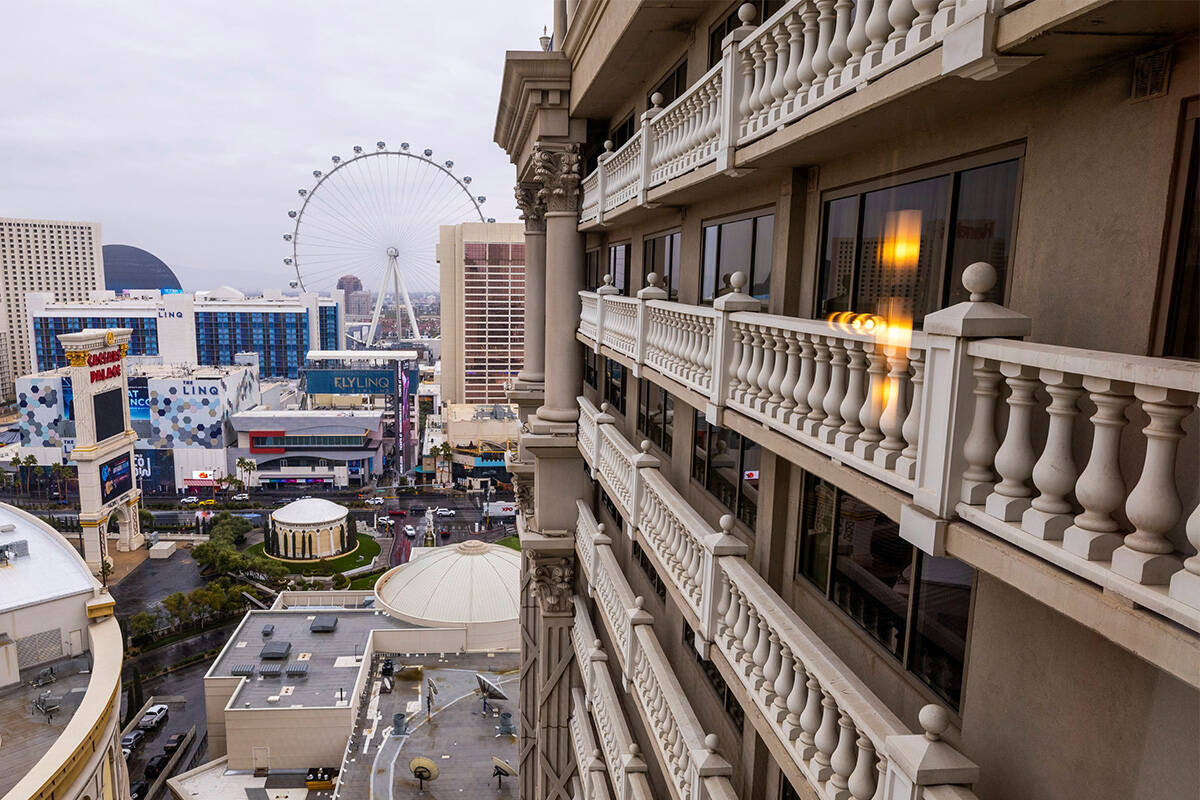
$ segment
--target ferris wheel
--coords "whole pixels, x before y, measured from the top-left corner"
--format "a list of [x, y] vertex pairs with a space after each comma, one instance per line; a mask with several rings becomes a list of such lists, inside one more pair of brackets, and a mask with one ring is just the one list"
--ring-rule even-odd
[[471, 177], [453, 174], [453, 161], [436, 162], [431, 149], [413, 153], [408, 142], [393, 150], [380, 140], [372, 151], [354, 145], [352, 155], [344, 159], [336, 155], [331, 157], [333, 167], [327, 172], [313, 170], [314, 185], [297, 190], [302, 202], [299, 208], [287, 211], [295, 226], [283, 239], [292, 244], [292, 254], [283, 261], [296, 270], [294, 285], [306, 291], [328, 292], [345, 276], [357, 276], [367, 291], [377, 291], [365, 344], [368, 348], [375, 342], [386, 293], [392, 292], [398, 338], [405, 309], [414, 338], [420, 335], [408, 288], [433, 290], [439, 285], [435, 251], [440, 226], [470, 221], [485, 222], [481, 207], [487, 198], [470, 193]]

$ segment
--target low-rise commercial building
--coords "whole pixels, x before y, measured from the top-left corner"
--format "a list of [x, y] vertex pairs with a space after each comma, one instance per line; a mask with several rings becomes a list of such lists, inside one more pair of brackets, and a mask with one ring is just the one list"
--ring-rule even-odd
[[231, 415], [230, 423], [237, 440], [225, 451], [228, 463], [236, 467], [238, 457], [256, 462], [256, 469], [243, 478], [252, 486], [287, 484], [312, 484], [344, 487], [353, 483], [362, 484], [381, 474], [389, 457], [384, 430], [384, 412], [380, 410], [283, 410], [256, 408]]

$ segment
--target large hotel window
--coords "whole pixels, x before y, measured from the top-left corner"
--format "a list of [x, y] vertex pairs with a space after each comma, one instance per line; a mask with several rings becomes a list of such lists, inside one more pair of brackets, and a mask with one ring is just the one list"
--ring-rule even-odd
[[842, 310], [909, 317], [919, 326], [928, 312], [968, 299], [960, 283], [963, 270], [971, 263], [984, 260], [996, 268], [999, 279], [988, 300], [1002, 302], [1015, 225], [1020, 168], [1019, 151], [1007, 160], [979, 165], [968, 164], [956, 171], [928, 170], [889, 180], [886, 184], [840, 191], [826, 196], [816, 314], [821, 318]]
[[731, 276], [738, 271], [745, 272], [750, 282], [744, 291], [762, 300], [768, 300], [772, 257], [773, 213], [749, 215], [705, 225], [703, 229], [702, 271], [700, 293], [703, 303], [710, 303], [717, 297], [733, 291]]
[[603, 283], [603, 278], [604, 272], [602, 268], [601, 253], [600, 249], [596, 249], [585, 252], [585, 265], [584, 288], [588, 291], [596, 291]]
[[702, 412], [694, 411], [692, 477], [749, 528], [754, 529], [756, 524], [757, 499], [760, 473], [761, 446], [752, 440], [745, 439], [732, 430], [716, 427], [707, 423]]
[[626, 411], [626, 372], [625, 367], [615, 360], [610, 358], [605, 358], [604, 387], [604, 400], [615, 410], [623, 415]]
[[[737, 12], [743, 2], [736, 2], [730, 9], [710, 30], [709, 37], [709, 69], [720, 60], [722, 53], [721, 43], [726, 36], [741, 25]], [[783, 6], [783, 0], [753, 0], [752, 4], [755, 8], [756, 15], [752, 24], [756, 26], [760, 25]]]
[[736, 694], [732, 691], [711, 660], [703, 658], [696, 649], [694, 641], [695, 635], [688, 623], [684, 622], [682, 626], [682, 633], [684, 646], [696, 659], [710, 685], [716, 693], [725, 711], [729, 716], [734, 726], [741, 733], [744, 723], [744, 712]]
[[594, 389], [598, 388], [597, 377], [597, 363], [598, 357], [591, 347], [580, 343], [583, 353], [583, 378], [585, 383], [589, 386]]
[[635, 125], [634, 116], [631, 112], [630, 115], [617, 125], [613, 127], [608, 138], [612, 141], [614, 151], [618, 149], [631, 139], [635, 131]]
[[1177, 178], [1172, 218], [1169, 223], [1168, 242], [1161, 305], [1165, 310], [1160, 319], [1156, 334], [1158, 341], [1156, 349], [1164, 356], [1191, 359], [1200, 359], [1200, 100], [1191, 99], [1184, 109], [1184, 122], [1177, 163]]
[[630, 260], [631, 245], [627, 242], [608, 246], [608, 269], [607, 274], [611, 276], [615, 288], [622, 294], [628, 294], [630, 286]]
[[806, 472], [803, 477], [797, 571], [817, 586], [819, 590], [909, 670], [955, 707], [960, 703], [974, 572], [970, 566], [950, 557], [932, 557], [918, 551], [900, 537], [898, 524], [867, 504]]
[[648, 238], [644, 241], [643, 266], [643, 275], [648, 275], [652, 272], [659, 276], [660, 284], [668, 293], [668, 299], [673, 301], [678, 299], [678, 286], [680, 270], [680, 255], [681, 233], [677, 231]]
[[664, 78], [647, 96], [647, 108], [654, 106], [651, 98], [655, 92], [661, 93], [663, 98], [661, 107], [666, 107], [686, 91], [687, 85], [687, 62], [686, 57], [678, 66], [671, 70]]
[[640, 379], [639, 384], [639, 393], [637, 423], [637, 430], [667, 455], [671, 454], [672, 448], [674, 401], [670, 393], [645, 379]]

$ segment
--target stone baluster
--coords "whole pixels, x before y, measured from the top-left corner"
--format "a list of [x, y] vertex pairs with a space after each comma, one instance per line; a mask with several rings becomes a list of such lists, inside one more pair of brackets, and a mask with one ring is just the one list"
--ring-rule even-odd
[[1169, 586], [1169, 596], [1196, 609], [1200, 609], [1200, 505], [1196, 505], [1187, 521], [1185, 530], [1188, 542], [1196, 552], [1183, 561], [1183, 568], [1172, 575]]
[[[837, 0], [834, 10], [835, 14], [835, 26], [830, 47], [830, 59], [832, 63], [829, 75], [833, 80], [839, 77], [842, 73], [850, 54], [848, 47], [848, 40], [851, 24], [851, 14], [855, 0]], [[834, 80], [835, 86], [840, 82]]]
[[741, 367], [745, 354], [744, 346], [740, 329], [734, 326], [729, 326], [729, 339], [731, 343], [730, 360], [726, 368], [729, 379], [728, 399], [736, 399], [743, 389], [740, 377]]
[[808, 395], [812, 388], [815, 366], [815, 350], [808, 335], [799, 332], [796, 336], [800, 350], [800, 373], [793, 391], [795, 406], [791, 415], [786, 422], [796, 428], [801, 428], [807, 414], [812, 410], [808, 402]]
[[1113, 552], [1124, 540], [1119, 532], [1120, 525], [1112, 514], [1123, 505], [1126, 489], [1120, 463], [1120, 436], [1128, 421], [1125, 412], [1132, 400], [1132, 386], [1127, 383], [1098, 378], [1084, 377], [1083, 386], [1096, 409], [1090, 420], [1093, 431], [1091, 448], [1087, 464], [1075, 484], [1075, 495], [1083, 510], [1066, 530], [1063, 537], [1064, 550], [1088, 560], [1110, 560]]
[[907, 401], [906, 392], [908, 380], [908, 359], [905, 351], [902, 347], [888, 345], [885, 349], [889, 370], [887, 382], [887, 396], [880, 422], [880, 426], [884, 436], [873, 456], [873, 463], [886, 469], [894, 468], [902, 450], [906, 445], [903, 436], [903, 424], [907, 415]]
[[802, 663], [789, 651], [789, 660], [785, 661], [785, 671], [790, 674], [790, 690], [786, 699], [786, 716], [783, 720], [783, 728], [789, 742], [795, 742], [801, 734], [801, 714], [804, 710], [807, 693], [806, 685], [807, 677]]
[[830, 57], [830, 47], [832, 40], [835, 21], [834, 6], [835, 0], [814, 0], [818, 10], [819, 37], [813, 60], [813, 69], [815, 73], [814, 82], [809, 94], [810, 101], [818, 99], [824, 92], [824, 83], [833, 63]]
[[786, 82], [790, 64], [790, 43], [791, 33], [785, 24], [780, 23], [775, 26], [773, 33], [776, 44], [776, 55], [777, 63], [771, 87], [772, 101], [772, 116], [778, 117], [778, 112], [782, 110], [782, 105], [788, 95], [786, 87]]
[[911, 46], [927, 38], [930, 34], [934, 15], [938, 8], [938, 0], [911, 0], [917, 17], [911, 24], [911, 28], [908, 35]]
[[902, 429], [902, 434], [906, 442], [906, 446], [897, 461], [896, 470], [902, 477], [911, 480], [915, 478], [916, 466], [920, 444], [920, 420], [923, 403], [924, 379], [924, 352], [914, 348], [908, 353], [912, 372], [911, 382], [912, 388], [912, 401]]
[[804, 761], [810, 761], [816, 752], [815, 737], [821, 725], [822, 717], [822, 693], [819, 683], [811, 671], [805, 669], [806, 681], [806, 697], [805, 706], [800, 718], [801, 726], [801, 732], [798, 737], [798, 750], [801, 757]]
[[[742, 640], [742, 659], [741, 667], [743, 674], [749, 677], [753, 674], [755, 663], [754, 656], [757, 650], [759, 636], [760, 632], [758, 610], [751, 604], [749, 610], [749, 619], [745, 635]], [[757, 689], [758, 684], [752, 683], [751, 689]]]
[[881, 754], [876, 765], [877, 772], [876, 789], [870, 800], [886, 800], [886, 776], [889, 768], [887, 758]]
[[866, 31], [867, 18], [871, 8], [871, 0], [856, 0], [854, 22], [847, 39], [847, 47], [850, 54], [843, 72], [843, 83], [848, 79], [856, 78], [861, 68], [860, 64], [870, 40], [867, 36]]
[[823, 404], [824, 397], [829, 387], [829, 375], [830, 351], [828, 347], [820, 336], [812, 336], [812, 342], [816, 353], [814, 358], [815, 364], [812, 386], [807, 397], [807, 402], [810, 407], [803, 429], [806, 434], [816, 437], [826, 413]]
[[796, 406], [794, 394], [795, 388], [800, 375], [800, 345], [799, 340], [802, 335], [786, 330], [784, 334], [786, 345], [786, 349], [784, 354], [786, 361], [784, 376], [780, 386], [780, 392], [784, 398], [776, 414], [776, 420], [786, 423]]
[[747, 386], [745, 397], [742, 402], [753, 409], [759, 396], [759, 389], [758, 376], [762, 369], [763, 357], [763, 337], [757, 325], [747, 325], [746, 327], [749, 338], [748, 348], [751, 358], [746, 378]]
[[750, 629], [750, 603], [743, 593], [739, 591], [736, 596], [738, 603], [738, 616], [733, 631], [733, 635], [729, 645], [731, 660], [731, 664], [735, 667], [740, 664], [744, 653], [743, 641]]
[[799, 14], [791, 13], [786, 20], [786, 28], [789, 38], [789, 54], [784, 79], [784, 86], [787, 99], [794, 99], [800, 87], [801, 83], [798, 71], [804, 48], [803, 23]]
[[761, 612], [758, 616], [758, 636], [755, 643], [756, 645], [752, 653], [752, 666], [749, 676], [752, 688], [756, 691], [764, 691], [766, 681], [764, 672], [770, 652], [770, 638], [771, 632]]
[[1039, 493], [1022, 516], [1022, 530], [1044, 540], [1060, 540], [1072, 520], [1068, 513], [1073, 509], [1066, 497], [1074, 489], [1078, 473], [1072, 454], [1072, 435], [1074, 420], [1078, 412], [1076, 402], [1080, 392], [1080, 377], [1053, 370], [1042, 369], [1040, 379], [1051, 399], [1047, 412], [1050, 418], [1044, 448], [1033, 469], [1032, 478]]
[[849, 779], [857, 763], [855, 748], [856, 732], [853, 722], [848, 715], [842, 712], [838, 719], [838, 742], [831, 758], [831, 766], [833, 773], [829, 780], [831, 795], [835, 800], [849, 798]]
[[1033, 394], [1039, 385], [1037, 371], [1022, 364], [1001, 363], [1001, 370], [1010, 389], [1008, 423], [1003, 441], [995, 456], [995, 468], [1001, 479], [987, 499], [985, 507], [988, 514], [1004, 521], [1018, 521], [1026, 509], [1030, 507], [1032, 491], [1027, 484], [1032, 474], [1035, 458], [1031, 437], [1032, 411], [1037, 404]]
[[765, 662], [762, 666], [763, 682], [761, 693], [764, 708], [771, 709], [778, 698], [779, 691], [775, 683], [781, 672], [781, 651], [778, 637], [775, 632], [770, 630], [764, 620], [763, 625], [766, 635], [766, 640], [768, 645]]
[[841, 411], [842, 403], [846, 392], [847, 370], [847, 351], [846, 344], [835, 336], [826, 337], [830, 351], [830, 375], [829, 386], [822, 403], [826, 414], [817, 436], [824, 442], [833, 443], [840, 427], [844, 422]]
[[786, 356], [787, 342], [782, 331], [778, 329], [771, 329], [770, 333], [773, 346], [773, 367], [768, 382], [769, 395], [764, 411], [767, 416], [775, 418], [784, 400], [784, 396], [781, 389], [786, 372], [787, 362]]
[[802, 57], [797, 67], [797, 78], [799, 82], [799, 92], [807, 93], [817, 75], [813, 67], [819, 34], [818, 13], [813, 2], [807, 2], [801, 15], [803, 23], [804, 48]]
[[[753, 93], [753, 83], [754, 77], [753, 60], [748, 50], [741, 50], [733, 54], [734, 59], [740, 59], [742, 79], [742, 88], [738, 101], [738, 121], [743, 127], [750, 114], [750, 98]], [[730, 135], [731, 142], [736, 137]]]
[[866, 397], [861, 409], [859, 418], [862, 428], [854, 445], [854, 454], [858, 457], [867, 460], [872, 460], [879, 443], [884, 438], [880, 426], [886, 393], [887, 369], [886, 355], [884, 345], [877, 343], [866, 343], [863, 347], [868, 363]]
[[753, 339], [748, 326], [739, 324], [733, 330], [734, 341], [740, 341], [740, 357], [733, 383], [736, 387], [731, 395], [731, 399], [742, 403], [750, 389], [749, 375], [754, 353], [752, 345]]
[[1168, 583], [1172, 574], [1181, 568], [1181, 561], [1174, 555], [1175, 545], [1167, 536], [1181, 517], [1182, 505], [1176, 485], [1175, 467], [1179, 442], [1185, 435], [1180, 422], [1191, 413], [1197, 395], [1174, 390], [1138, 384], [1133, 392], [1151, 421], [1142, 431], [1147, 442], [1141, 476], [1127, 498], [1125, 511], [1135, 531], [1125, 536], [1123, 545], [1114, 551], [1111, 564], [1114, 572], [1141, 584], [1156, 585]]
[[867, 19], [865, 31], [869, 41], [864, 56], [863, 71], [872, 69], [882, 61], [882, 52], [888, 40], [888, 36], [892, 29], [888, 17], [888, 7], [891, 0], [873, 0], [873, 7]]
[[847, 341], [845, 345], [849, 361], [847, 382], [845, 395], [840, 408], [840, 415], [844, 420], [837, 433], [834, 443], [839, 450], [849, 451], [853, 449], [858, 436], [864, 429], [860, 419], [865, 397], [864, 383], [866, 375], [866, 365], [867, 361], [862, 344], [854, 341]]
[[736, 638], [734, 631], [739, 618], [741, 606], [740, 592], [724, 575], [724, 583], [727, 588], [729, 605], [724, 614], [722, 621], [723, 627], [718, 639], [718, 643], [722, 643], [731, 651], [730, 643]]
[[856, 750], [856, 763], [846, 785], [853, 800], [871, 800], [877, 785], [876, 760], [876, 752], [872, 742], [861, 730], [857, 730]]
[[787, 704], [795, 683], [794, 660], [791, 649], [786, 643], [781, 643], [777, 673], [773, 680], [774, 699], [769, 715], [776, 724], [783, 723], [788, 713]]
[[884, 53], [885, 58], [891, 58], [904, 50], [908, 32], [917, 14], [912, 0], [891, 0], [888, 12], [888, 21], [893, 30], [889, 37]]
[[998, 445], [995, 429], [996, 406], [999, 398], [998, 386], [1001, 376], [992, 362], [982, 358], [976, 358], [973, 373], [975, 381], [972, 393], [975, 399], [971, 427], [964, 442], [963, 453], [967, 466], [964, 471], [962, 482], [962, 501], [970, 505], [982, 505], [992, 490], [995, 478], [992, 469]]
[[764, 54], [764, 68], [763, 83], [759, 99], [762, 106], [759, 122], [764, 125], [768, 119], [774, 103], [773, 88], [775, 82], [778, 63], [777, 54], [777, 43], [768, 31], [761, 39], [761, 44]]
[[763, 326], [755, 326], [756, 338], [756, 351], [760, 354], [761, 363], [756, 373], [754, 382], [757, 388], [756, 396], [753, 401], [753, 407], [759, 411], [765, 411], [766, 405], [771, 395], [769, 384], [774, 365], [774, 342], [769, 329]]
[[746, 120], [747, 124], [755, 124], [763, 108], [763, 104], [761, 99], [766, 55], [761, 42], [756, 41], [750, 44], [750, 54], [753, 66], [753, 82], [750, 90], [749, 107], [750, 112]]
[[813, 757], [814, 767], [818, 781], [823, 783], [832, 776], [831, 757], [839, 741], [837, 720], [839, 716], [836, 704], [828, 690], [821, 687], [821, 706], [822, 710], [821, 723], [814, 740], [816, 751]]

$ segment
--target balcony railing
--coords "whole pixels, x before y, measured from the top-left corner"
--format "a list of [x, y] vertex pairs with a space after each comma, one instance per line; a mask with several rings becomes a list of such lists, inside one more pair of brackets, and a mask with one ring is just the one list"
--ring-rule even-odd
[[[647, 190], [714, 161], [720, 170], [734, 167], [733, 152], [738, 148], [788, 126], [937, 47], [949, 36], [961, 40], [941, 64], [942, 74], [989, 74], [997, 68], [989, 54], [991, 25], [977, 24], [984, 15], [1005, 13], [1007, 6], [992, 9], [982, 0], [792, 0], [757, 28], [745, 23], [726, 39], [721, 61], [664, 109], [656, 105], [643, 115], [641, 128], [619, 149], [602, 154], [597, 167], [584, 181], [581, 222], [604, 222], [604, 215], [627, 203], [644, 204]], [[974, 54], [979, 63], [962, 61], [959, 54]]]
[[[741, 703], [755, 706], [775, 737], [820, 796], [829, 800], [888, 800], [883, 779], [892, 763], [888, 746], [898, 750], [913, 737], [895, 715], [857, 679], [745, 561], [742, 555], [721, 555], [708, 547], [700, 560], [707, 565], [701, 583], [701, 605], [712, 604], [712, 640], [742, 681]], [[589, 578], [606, 627], [620, 651], [618, 660], [657, 742], [661, 760], [680, 797], [687, 797], [688, 774], [725, 774], [726, 765], [715, 753], [718, 742], [701, 730], [687, 697], [653, 632], [650, 618], [629, 586], [588, 508], [580, 503], [576, 545], [582, 561], [592, 560]], [[592, 632], [583, 602], [577, 599], [576, 649]], [[686, 502], [668, 486], [664, 500], [676, 509], [688, 509]], [[662, 576], [686, 594], [679, 570], [668, 570]], [[969, 777], [974, 766], [950, 749], [950, 757]], [[720, 534], [706, 540], [719, 548], [728, 544]]]
[[[932, 553], [938, 546], [924, 539], [928, 520], [961, 518], [1039, 557], [1195, 631], [1200, 631], [1200, 530], [1195, 453], [1200, 445], [1200, 364], [1029, 343], [1017, 339], [971, 338], [1006, 328], [1013, 337], [1028, 333], [1028, 319], [983, 300], [976, 283], [972, 300], [926, 316], [926, 331], [869, 333], [863, 327], [760, 313], [756, 301], [737, 291], [717, 299], [712, 308], [664, 301], [662, 289], [651, 286], [631, 298], [583, 291], [584, 303], [595, 303], [597, 326], [578, 334], [594, 348], [630, 359], [635, 376], [658, 375], [696, 393], [710, 422], [720, 425], [731, 410], [911, 497], [900, 533]], [[655, 459], [607, 433], [609, 416], [581, 399], [581, 447], [598, 480], [604, 484], [630, 525], [640, 529], [696, 614], [697, 531], [715, 532], [664, 508], [658, 482], [642, 478]], [[607, 329], [610, 308], [620, 308], [621, 330], [614, 335]], [[634, 343], [628, 342], [628, 318], [636, 319]], [[978, 264], [976, 277], [995, 273]], [[1141, 432], [1125, 429], [1132, 420]]]
[[[716, 752], [719, 743], [716, 736], [704, 732], [688, 698], [650, 625], [652, 617], [642, 609], [642, 597], [634, 597], [606, 538], [588, 541], [599, 529], [588, 508], [580, 502], [577, 541], [579, 560], [593, 559], [590, 588], [596, 597], [604, 624], [616, 646], [624, 682], [635, 698], [647, 729], [654, 738], [656, 755], [676, 800], [736, 800], [737, 795], [729, 781], [733, 767]], [[585, 668], [608, 675], [595, 646], [585, 653], [586, 659], [579, 657], [580, 642], [593, 632], [583, 601], [576, 597], [576, 629], [581, 632], [573, 632], [577, 658]], [[591, 689], [602, 679], [593, 674]]]
[[[725, 518], [722, 532], [713, 531], [651, 465], [638, 468], [645, 491], [640, 513], [630, 520], [629, 530], [642, 535], [643, 545], [654, 552], [660, 574], [684, 598], [697, 619], [697, 637], [720, 650], [742, 683], [741, 704], [755, 707], [775, 738], [823, 799], [888, 800], [882, 780], [911, 734], [900, 720], [869, 690], [744, 560], [745, 547], [727, 532], [733, 520]], [[618, 664], [647, 713], [648, 722], [677, 778], [689, 768], [704, 737], [697, 726], [687, 733], [691, 713], [680, 686], [651, 629], [652, 619], [628, 585], [605, 534], [585, 504], [578, 503], [577, 551], [605, 624], [618, 650]], [[974, 766], [950, 750], [950, 758], [970, 775]], [[577, 648], [592, 633], [589, 622], [586, 630], [576, 630]], [[664, 518], [672, 519], [664, 534]], [[615, 428], [610, 421], [600, 427]]]

